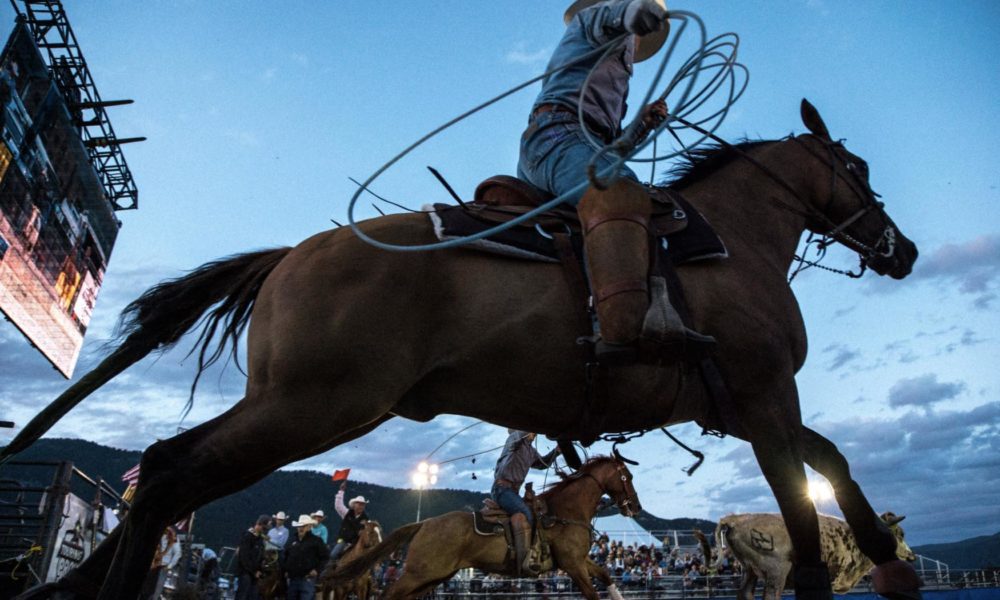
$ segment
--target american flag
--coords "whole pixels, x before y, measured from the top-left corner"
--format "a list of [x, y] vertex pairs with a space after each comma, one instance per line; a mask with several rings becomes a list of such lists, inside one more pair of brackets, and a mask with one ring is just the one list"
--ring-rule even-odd
[[121, 479], [129, 486], [133, 486], [137, 484], [140, 474], [140, 466], [141, 465], [137, 464], [128, 470], [122, 475]]

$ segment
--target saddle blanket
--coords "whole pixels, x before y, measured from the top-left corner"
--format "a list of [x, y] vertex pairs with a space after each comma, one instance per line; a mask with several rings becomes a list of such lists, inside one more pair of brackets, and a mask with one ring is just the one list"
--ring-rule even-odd
[[[670, 262], [675, 266], [695, 261], [728, 256], [725, 245], [705, 218], [686, 200], [675, 194], [674, 199], [687, 215], [687, 227], [659, 238], [661, 246]], [[551, 237], [540, 227], [532, 228], [521, 226], [512, 228], [463, 246], [467, 248], [507, 256], [544, 262], [559, 262], [557, 251]], [[422, 207], [432, 221], [436, 237], [441, 241], [466, 237], [497, 225], [477, 218], [460, 206], [436, 203]], [[578, 240], [574, 240], [574, 246], [579, 244]]]

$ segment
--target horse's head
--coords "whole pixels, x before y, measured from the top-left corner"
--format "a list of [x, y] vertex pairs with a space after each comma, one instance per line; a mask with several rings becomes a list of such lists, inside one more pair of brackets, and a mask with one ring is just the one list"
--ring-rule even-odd
[[377, 521], [369, 520], [364, 522], [364, 527], [359, 534], [359, 545], [365, 549], [373, 547], [381, 543], [382, 539], [381, 526]]
[[807, 225], [810, 230], [842, 243], [859, 254], [863, 263], [879, 274], [901, 279], [911, 272], [918, 253], [915, 244], [903, 235], [884, 209], [884, 205], [870, 186], [868, 165], [864, 160], [848, 151], [841, 142], [832, 139], [826, 126], [815, 107], [803, 98], [801, 109], [803, 123], [811, 133], [792, 138], [823, 165], [815, 196], [814, 212]]
[[622, 458], [616, 457], [607, 459], [595, 464], [588, 474], [596, 480], [601, 487], [615, 502], [622, 516], [632, 517], [641, 513], [641, 505], [636, 491], [632, 483], [633, 477]]

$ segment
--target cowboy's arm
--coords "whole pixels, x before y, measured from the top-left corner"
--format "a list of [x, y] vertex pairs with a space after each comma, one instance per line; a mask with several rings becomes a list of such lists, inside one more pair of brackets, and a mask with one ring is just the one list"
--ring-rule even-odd
[[558, 445], [545, 455], [538, 455], [532, 467], [536, 469], [545, 469], [549, 467], [560, 452]]
[[668, 13], [654, 0], [630, 0], [625, 2], [597, 5], [580, 11], [574, 18], [580, 20], [584, 36], [592, 46], [597, 47], [625, 33], [643, 35], [661, 29]]
[[335, 509], [342, 519], [346, 515], [348, 511], [348, 507], [344, 504], [345, 490], [343, 485], [338, 491], [335, 497]]

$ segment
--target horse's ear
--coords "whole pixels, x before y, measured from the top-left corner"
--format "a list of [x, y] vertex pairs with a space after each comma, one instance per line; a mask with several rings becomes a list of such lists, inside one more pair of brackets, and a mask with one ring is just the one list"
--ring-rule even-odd
[[831, 140], [829, 132], [817, 109], [807, 100], [803, 98], [801, 104], [800, 112], [804, 124], [810, 132], [825, 140]]

